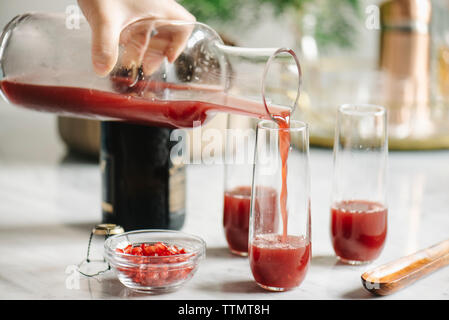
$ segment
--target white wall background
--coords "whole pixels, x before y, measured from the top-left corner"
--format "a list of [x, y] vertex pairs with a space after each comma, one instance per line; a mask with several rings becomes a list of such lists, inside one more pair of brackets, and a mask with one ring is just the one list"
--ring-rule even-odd
[[[239, 44], [252, 47], [281, 46], [287, 46], [292, 47], [295, 43], [295, 36], [291, 31], [292, 27], [287, 19], [273, 19], [269, 11], [263, 13], [258, 23], [250, 28], [236, 25], [230, 26], [229, 33], [239, 35], [233, 37], [239, 39]], [[77, 0], [0, 0], [0, 26], [2, 27], [15, 16], [18, 14], [35, 11], [43, 11], [64, 12], [68, 5], [76, 4]], [[381, 0], [363, 0], [363, 7], [381, 2]], [[360, 41], [367, 40], [366, 35], [360, 36]]]
[[[244, 37], [243, 43], [245, 43], [249, 46], [265, 46], [269, 45], [278, 46], [285, 45], [292, 42], [292, 35], [285, 31], [284, 26], [277, 21], [273, 21], [268, 15], [265, 15], [263, 21], [261, 21], [260, 25], [255, 26], [249, 30], [242, 30], [235, 27], [235, 32]], [[15, 16], [22, 13], [37, 11], [58, 12], [65, 12], [66, 7], [69, 5], [77, 4], [77, 0], [0, 0], [0, 26], [1, 28]]]
[[36, 11], [59, 12], [65, 12], [66, 7], [77, 3], [76, 0], [0, 0], [0, 24], [2, 27], [15, 16], [19, 14]]

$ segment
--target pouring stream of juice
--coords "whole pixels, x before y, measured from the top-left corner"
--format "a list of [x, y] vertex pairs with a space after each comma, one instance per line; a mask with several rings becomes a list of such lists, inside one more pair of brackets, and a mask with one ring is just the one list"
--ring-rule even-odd
[[290, 124], [290, 112], [285, 112], [272, 116], [277, 122], [280, 128], [279, 135], [279, 144], [280, 154], [282, 165], [282, 182], [280, 198], [280, 204], [283, 227], [282, 242], [288, 241], [287, 240], [288, 212], [287, 207], [287, 199], [288, 195], [287, 184], [287, 162], [290, 146], [290, 134], [289, 130]]

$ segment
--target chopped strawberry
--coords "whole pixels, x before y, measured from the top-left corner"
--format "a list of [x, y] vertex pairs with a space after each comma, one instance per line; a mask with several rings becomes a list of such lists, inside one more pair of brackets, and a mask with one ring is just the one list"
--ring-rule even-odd
[[154, 255], [156, 251], [154, 247], [150, 245], [145, 245], [145, 246], [143, 250], [145, 256], [154, 256]]
[[128, 254], [132, 254], [132, 247], [133, 249], [132, 245], [128, 245], [124, 250], [124, 253]]
[[140, 247], [134, 247], [133, 249], [132, 247], [132, 252], [131, 254], [133, 255], [142, 256], [143, 254], [142, 248]]
[[[134, 267], [120, 268], [120, 271], [127, 275], [133, 281], [144, 286], [166, 285], [172, 282], [180, 280], [188, 276], [193, 268], [189, 266], [183, 269], [178, 269], [170, 270], [169, 266], [164, 267], [162, 268], [151, 265], [152, 263], [157, 264], [161, 263], [166, 264], [176, 263], [184, 261], [186, 258], [178, 257], [170, 257], [172, 256], [188, 253], [184, 248], [180, 248], [175, 245], [170, 245], [160, 242], [155, 243], [142, 243], [135, 246], [129, 245], [123, 249], [116, 249], [116, 253], [123, 253], [135, 256], [127, 258], [135, 264], [141, 264], [141, 267]], [[146, 257], [164, 257], [156, 260], [150, 264], [143, 264]]]

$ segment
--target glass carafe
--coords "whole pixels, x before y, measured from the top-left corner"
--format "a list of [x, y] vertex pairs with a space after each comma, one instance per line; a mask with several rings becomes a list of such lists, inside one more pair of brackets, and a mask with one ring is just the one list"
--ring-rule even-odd
[[267, 48], [243, 48], [224, 45], [218, 34], [208, 26], [200, 23], [146, 19], [132, 23], [122, 31], [118, 60], [112, 72], [107, 77], [100, 77], [94, 72], [91, 60], [91, 30], [83, 17], [75, 27], [66, 24], [66, 15], [34, 13], [17, 16], [6, 26], [0, 39], [0, 85], [2, 94], [10, 103], [40, 111], [105, 120], [121, 120], [155, 126], [176, 127], [190, 127], [202, 124], [218, 112], [236, 113], [257, 118], [270, 118], [270, 115], [286, 111], [284, 105], [293, 110], [299, 95], [300, 72], [299, 63], [293, 51], [287, 49]]

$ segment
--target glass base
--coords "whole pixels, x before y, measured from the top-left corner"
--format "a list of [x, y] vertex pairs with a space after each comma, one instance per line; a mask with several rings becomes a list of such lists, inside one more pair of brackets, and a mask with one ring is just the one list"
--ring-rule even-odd
[[293, 289], [291, 288], [287, 288], [273, 287], [264, 285], [256, 282], [260, 287], [266, 290], [276, 292], [281, 292]]
[[140, 288], [132, 287], [128, 286], [128, 288], [136, 292], [144, 294], [159, 294], [170, 293], [175, 291], [179, 289], [182, 285], [181, 283], [181, 285], [170, 287], [152, 287], [144, 288], [146, 287]]
[[230, 252], [235, 255], [243, 257], [247, 257], [248, 256], [248, 252], [237, 251], [229, 248]]
[[341, 262], [345, 264], [352, 265], [364, 265], [372, 263], [374, 260], [365, 261], [355, 260], [351, 260], [343, 258], [339, 256], [337, 256], [337, 259]]

